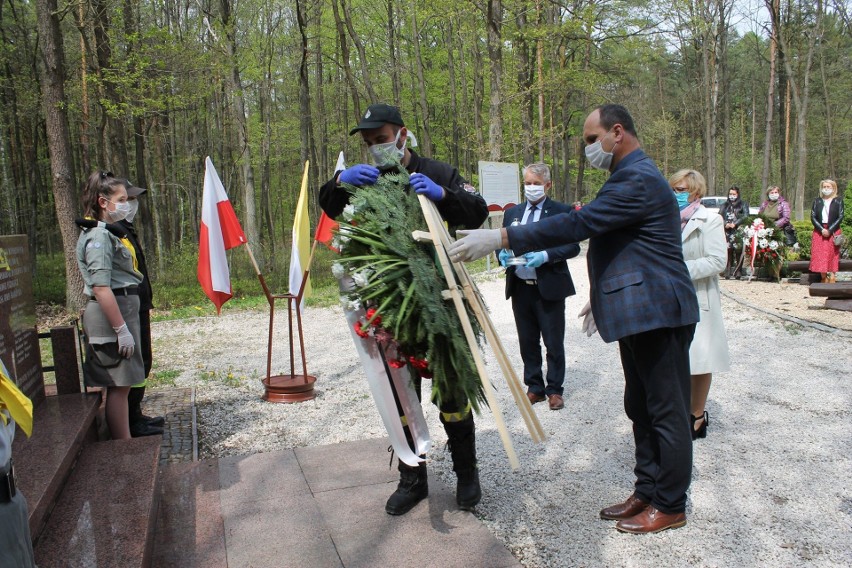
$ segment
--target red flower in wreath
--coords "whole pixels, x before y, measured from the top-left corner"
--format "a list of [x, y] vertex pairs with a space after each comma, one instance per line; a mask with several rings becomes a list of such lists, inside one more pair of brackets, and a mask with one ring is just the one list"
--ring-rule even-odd
[[369, 332], [363, 329], [363, 325], [361, 321], [356, 321], [353, 325], [354, 330], [357, 335], [362, 338], [366, 338], [369, 336]]
[[374, 308], [369, 308], [366, 312], [367, 321], [372, 323], [370, 324], [376, 327], [381, 326], [382, 319], [381, 315], [377, 315], [377, 310]]

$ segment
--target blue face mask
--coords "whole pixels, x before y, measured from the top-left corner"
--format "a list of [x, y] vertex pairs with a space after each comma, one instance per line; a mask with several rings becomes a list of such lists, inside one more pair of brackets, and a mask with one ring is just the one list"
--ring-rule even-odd
[[689, 202], [688, 203], [689, 194], [685, 192], [680, 193], [674, 193], [680, 209], [681, 210], [688, 206]]

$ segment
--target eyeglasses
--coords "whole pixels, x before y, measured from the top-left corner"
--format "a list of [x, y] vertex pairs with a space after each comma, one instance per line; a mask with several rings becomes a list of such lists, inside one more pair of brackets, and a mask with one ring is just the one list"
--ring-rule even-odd
[[105, 179], [114, 177], [114, 174], [110, 171], [100, 171], [100, 177], [102, 180]]
[[672, 189], [676, 192], [681, 193], [690, 191], [688, 187], [672, 187]]

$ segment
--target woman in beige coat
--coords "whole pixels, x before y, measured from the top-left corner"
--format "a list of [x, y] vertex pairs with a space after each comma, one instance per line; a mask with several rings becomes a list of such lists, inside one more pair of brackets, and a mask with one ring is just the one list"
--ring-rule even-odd
[[705, 408], [713, 373], [727, 371], [730, 365], [729, 353], [722, 315], [718, 274], [726, 268], [727, 248], [722, 218], [715, 212], [709, 211], [699, 202], [706, 192], [706, 183], [702, 175], [694, 170], [680, 170], [670, 178], [669, 183], [675, 193], [681, 212], [682, 239], [684, 258], [696, 290], [700, 312], [700, 317], [690, 349], [691, 387], [691, 416], [693, 439], [705, 438], [710, 419]]

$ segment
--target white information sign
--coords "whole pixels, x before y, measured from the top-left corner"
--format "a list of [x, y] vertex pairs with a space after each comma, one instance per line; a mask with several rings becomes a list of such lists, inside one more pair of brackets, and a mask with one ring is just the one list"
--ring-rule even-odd
[[508, 163], [484, 161], [478, 162], [480, 192], [487, 204], [490, 211], [502, 211], [519, 203], [520, 195], [520, 169], [517, 163]]

